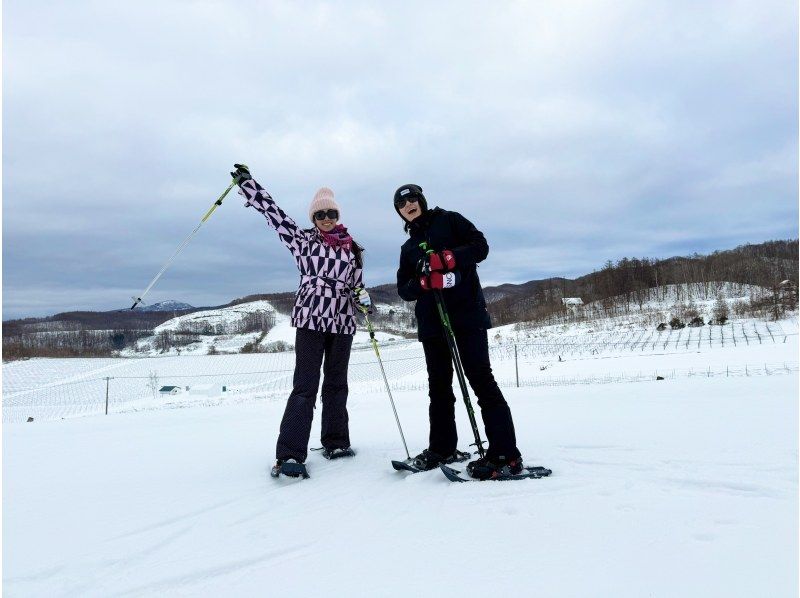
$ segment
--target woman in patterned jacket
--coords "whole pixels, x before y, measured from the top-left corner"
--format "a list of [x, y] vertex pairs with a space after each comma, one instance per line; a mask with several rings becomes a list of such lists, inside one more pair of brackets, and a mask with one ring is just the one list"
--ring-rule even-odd
[[356, 330], [356, 308], [369, 309], [371, 301], [362, 281], [362, 249], [352, 238], [345, 227], [339, 223], [340, 209], [331, 190], [323, 187], [317, 191], [309, 208], [309, 216], [313, 224], [311, 228], [301, 228], [283, 212], [266, 190], [252, 178], [246, 166], [235, 164], [235, 171], [231, 173], [246, 199], [246, 206], [260, 211], [292, 254], [300, 274], [300, 282], [291, 316], [291, 325], [296, 328], [294, 385], [282, 419], [276, 450], [277, 460], [271, 475], [307, 476], [305, 465], [316, 397], [320, 380], [320, 368], [323, 367], [321, 440], [325, 457], [329, 459], [354, 455], [350, 445], [346, 403], [348, 394], [347, 371], [352, 341]]

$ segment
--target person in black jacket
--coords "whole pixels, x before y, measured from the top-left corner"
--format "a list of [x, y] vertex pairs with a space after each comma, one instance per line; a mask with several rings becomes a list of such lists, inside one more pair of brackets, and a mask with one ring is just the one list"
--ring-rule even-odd
[[[398, 294], [406, 301], [416, 301], [415, 312], [418, 325], [418, 338], [423, 344], [429, 380], [429, 405], [430, 428], [429, 447], [414, 459], [421, 469], [429, 469], [444, 463], [465, 459], [467, 455], [456, 450], [455, 397], [452, 388], [453, 366], [445, 332], [437, 308], [433, 289], [440, 289], [450, 318], [466, 377], [477, 397], [489, 444], [485, 457], [469, 463], [466, 470], [473, 477], [488, 479], [500, 473], [519, 473], [522, 469], [522, 458], [517, 447], [514, 426], [510, 410], [494, 378], [489, 360], [487, 331], [491, 324], [476, 266], [487, 257], [489, 248], [484, 235], [461, 214], [439, 208], [428, 209], [426, 198], [418, 185], [408, 184], [397, 189], [394, 196], [394, 207], [404, 222], [410, 237], [402, 246], [397, 277]], [[425, 241], [434, 253], [427, 256], [419, 245]]]

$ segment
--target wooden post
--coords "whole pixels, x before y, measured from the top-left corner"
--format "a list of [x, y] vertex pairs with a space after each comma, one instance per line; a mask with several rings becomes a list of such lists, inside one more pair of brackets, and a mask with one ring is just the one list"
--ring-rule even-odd
[[109, 393], [109, 385], [110, 377], [105, 378], [106, 382], [106, 386], [105, 407], [105, 415], [108, 415]]

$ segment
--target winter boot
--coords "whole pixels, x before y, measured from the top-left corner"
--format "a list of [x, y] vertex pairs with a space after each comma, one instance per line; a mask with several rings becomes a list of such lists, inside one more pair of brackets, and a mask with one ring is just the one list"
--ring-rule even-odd
[[337, 459], [343, 457], [352, 457], [356, 455], [352, 448], [348, 447], [339, 447], [337, 448], [331, 448], [333, 449], [324, 448], [322, 452], [323, 457], [329, 460]]
[[275, 478], [279, 477], [281, 474], [291, 477], [298, 477], [309, 478], [309, 476], [305, 464], [290, 458], [285, 460], [278, 459], [273, 467], [272, 467], [270, 475]]
[[514, 459], [508, 459], [503, 456], [497, 457], [483, 457], [469, 463], [466, 469], [469, 476], [481, 480], [487, 480], [519, 474], [523, 471], [523, 461], [521, 457]]
[[437, 467], [442, 463], [447, 464], [464, 461], [470, 457], [469, 453], [456, 450], [455, 452], [448, 456], [444, 456], [429, 450], [425, 449], [418, 455], [411, 460], [411, 465], [423, 471], [431, 470]]

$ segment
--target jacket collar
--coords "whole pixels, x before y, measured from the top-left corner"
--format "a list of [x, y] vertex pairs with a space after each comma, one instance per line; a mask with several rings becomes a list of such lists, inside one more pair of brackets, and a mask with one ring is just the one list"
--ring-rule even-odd
[[427, 210], [409, 224], [409, 233], [412, 235], [423, 235], [428, 229], [434, 217], [445, 211], [438, 207], [435, 207]]

